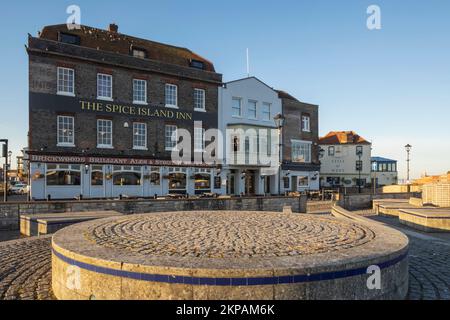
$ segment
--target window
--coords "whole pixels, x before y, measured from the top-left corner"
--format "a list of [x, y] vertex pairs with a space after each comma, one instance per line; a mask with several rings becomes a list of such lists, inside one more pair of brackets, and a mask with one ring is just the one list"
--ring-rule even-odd
[[298, 179], [299, 187], [302, 188], [309, 187], [309, 177], [305, 176], [307, 177], [299, 177]]
[[74, 96], [75, 93], [74, 88], [74, 71], [73, 69], [58, 67], [57, 70], [57, 94], [62, 95], [67, 95]]
[[103, 186], [103, 179], [104, 181], [103, 167], [101, 166], [92, 166], [91, 171], [91, 186]]
[[74, 117], [66, 116], [58, 116], [57, 119], [57, 145], [60, 146], [70, 147], [74, 147]]
[[200, 194], [211, 191], [211, 170], [207, 169], [195, 169], [195, 174], [194, 178], [195, 182], [195, 194]]
[[135, 149], [146, 150], [147, 148], [147, 125], [144, 123], [133, 123], [133, 148]]
[[328, 156], [335, 156], [335, 148], [334, 146], [330, 146], [329, 148], [328, 146]]
[[46, 178], [46, 186], [80, 186], [81, 182], [81, 167], [78, 165], [47, 165]]
[[97, 77], [97, 98], [99, 99], [108, 100], [112, 100], [112, 76], [110, 75], [102, 74], [98, 74]]
[[178, 107], [177, 98], [177, 85], [167, 84], [165, 86], [165, 95], [166, 107], [173, 107], [177, 108]]
[[141, 184], [141, 168], [139, 167], [123, 166], [115, 166], [114, 168], [113, 179], [113, 184], [116, 186], [140, 186]]
[[133, 103], [138, 104], [146, 104], [147, 102], [147, 81], [145, 80], [134, 79], [133, 82]]
[[257, 117], [257, 102], [255, 101], [249, 101], [248, 104], [248, 118], [251, 119], [256, 119]]
[[200, 111], [204, 111], [205, 109], [205, 90], [199, 89], [194, 89], [194, 106], [195, 110]]
[[132, 51], [133, 58], [134, 57], [142, 59], [145, 59], [147, 56], [147, 54], [145, 50], [144, 49], [140, 49], [134, 48]]
[[97, 122], [97, 140], [98, 148], [112, 148], [112, 122], [113, 121], [109, 120], [98, 119]]
[[290, 178], [288, 177], [283, 177], [283, 185], [284, 189], [290, 189]]
[[191, 62], [190, 66], [193, 68], [199, 69], [203, 70], [204, 68], [204, 63], [201, 61], [195, 60], [191, 60]]
[[66, 33], [59, 33], [59, 41], [63, 43], [75, 45], [80, 45], [80, 38], [79, 36]]
[[303, 116], [302, 117], [302, 131], [305, 132], [310, 132], [310, 116], [305, 115]]
[[170, 168], [169, 174], [168, 179], [169, 177], [169, 193], [181, 194], [186, 193], [187, 183], [187, 178], [186, 174], [187, 170], [184, 168]]
[[195, 129], [194, 127], [194, 151], [197, 152], [203, 152], [205, 149], [205, 141], [204, 137], [205, 133], [205, 129], [196, 127]]
[[262, 120], [267, 121], [271, 121], [271, 104], [267, 103], [263, 103], [262, 108]]
[[151, 170], [150, 181], [152, 185], [159, 185], [161, 184], [161, 180], [160, 169], [159, 167], [152, 167]]
[[173, 151], [176, 147], [178, 139], [177, 134], [177, 126], [173, 125], [166, 125], [165, 130], [165, 145], [166, 151]]
[[242, 100], [238, 98], [233, 98], [232, 103], [232, 115], [235, 117], [241, 117], [242, 115]]
[[311, 143], [307, 142], [296, 141], [292, 141], [292, 162], [310, 163], [311, 161]]

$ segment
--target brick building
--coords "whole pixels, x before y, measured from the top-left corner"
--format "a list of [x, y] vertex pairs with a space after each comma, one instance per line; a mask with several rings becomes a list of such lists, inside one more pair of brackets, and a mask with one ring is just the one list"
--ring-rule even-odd
[[[117, 25], [111, 25], [107, 31], [84, 26], [79, 29], [69, 30], [66, 25], [46, 26], [37, 37], [29, 36], [27, 50], [29, 58], [29, 147], [31, 186], [31, 197], [35, 199], [68, 199], [80, 196], [87, 198], [96, 198], [124, 196], [143, 197], [173, 193], [190, 194], [222, 191], [220, 172], [215, 166], [199, 162], [173, 163], [171, 155], [177, 144], [177, 132], [181, 129], [187, 129], [204, 150], [205, 146], [203, 135], [205, 130], [217, 128], [218, 90], [222, 83], [222, 75], [216, 72], [212, 63], [187, 49], [136, 38], [118, 33]], [[192, 160], [199, 150], [192, 145]]]
[[318, 106], [313, 104], [303, 103], [291, 95], [283, 91], [277, 91], [282, 102], [282, 108], [285, 119], [282, 138], [283, 140], [283, 146], [282, 151], [283, 155], [282, 164], [282, 181], [281, 188], [282, 192], [318, 190], [320, 188], [319, 181], [320, 166], [319, 153], [320, 148], [318, 144], [319, 140], [319, 121]]

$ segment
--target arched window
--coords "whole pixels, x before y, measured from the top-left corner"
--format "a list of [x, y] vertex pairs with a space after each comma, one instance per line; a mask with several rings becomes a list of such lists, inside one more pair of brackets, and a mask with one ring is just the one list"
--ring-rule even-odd
[[95, 165], [91, 167], [91, 186], [103, 186], [104, 176], [103, 170], [103, 166], [97, 166]]
[[141, 176], [142, 176], [140, 167], [122, 166], [115, 166], [114, 168], [113, 179], [113, 184], [116, 186], [137, 186], [141, 185]]
[[211, 170], [209, 169], [197, 169], [196, 168], [194, 177], [195, 179], [195, 194], [199, 194], [211, 192]]
[[187, 189], [187, 177], [186, 172], [188, 171], [184, 168], [170, 168], [169, 171], [169, 193], [180, 194], [185, 194]]

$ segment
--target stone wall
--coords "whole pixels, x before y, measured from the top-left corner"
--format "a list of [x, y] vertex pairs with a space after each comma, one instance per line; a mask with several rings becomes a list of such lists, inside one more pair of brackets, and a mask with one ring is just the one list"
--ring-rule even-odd
[[372, 208], [372, 201], [379, 199], [410, 199], [411, 197], [415, 197], [419, 196], [415, 193], [384, 193], [382, 194], [378, 194], [374, 195], [370, 194], [362, 194], [340, 195], [339, 198], [338, 205], [348, 210], [356, 210], [367, 209]]
[[423, 188], [423, 193], [422, 198], [424, 204], [430, 204], [439, 207], [450, 207], [450, 184], [440, 183], [442, 184], [435, 184], [425, 185]]
[[291, 206], [294, 213], [306, 213], [307, 200], [305, 196], [299, 197], [252, 197], [221, 199], [194, 199], [172, 200], [117, 200], [109, 201], [105, 200], [97, 201], [75, 201], [41, 202], [17, 203], [0, 203], [0, 230], [19, 230], [19, 221], [20, 215], [27, 214], [38, 214], [55, 213], [76, 212], [97, 211], [114, 210], [126, 214], [131, 214], [174, 211], [193, 211], [214, 210], [259, 211], [282, 212], [284, 206]]

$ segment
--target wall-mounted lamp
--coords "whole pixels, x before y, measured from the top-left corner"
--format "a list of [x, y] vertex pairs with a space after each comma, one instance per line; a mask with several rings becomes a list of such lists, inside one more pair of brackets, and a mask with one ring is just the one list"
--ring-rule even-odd
[[85, 166], [85, 174], [88, 174], [90, 166], [87, 164]]
[[290, 176], [291, 173], [289, 169], [286, 174], [286, 177]]
[[124, 128], [129, 128], [129, 123], [127, 122], [124, 123]]
[[241, 176], [241, 178], [243, 181], [246, 177], [246, 173], [244, 171]]

